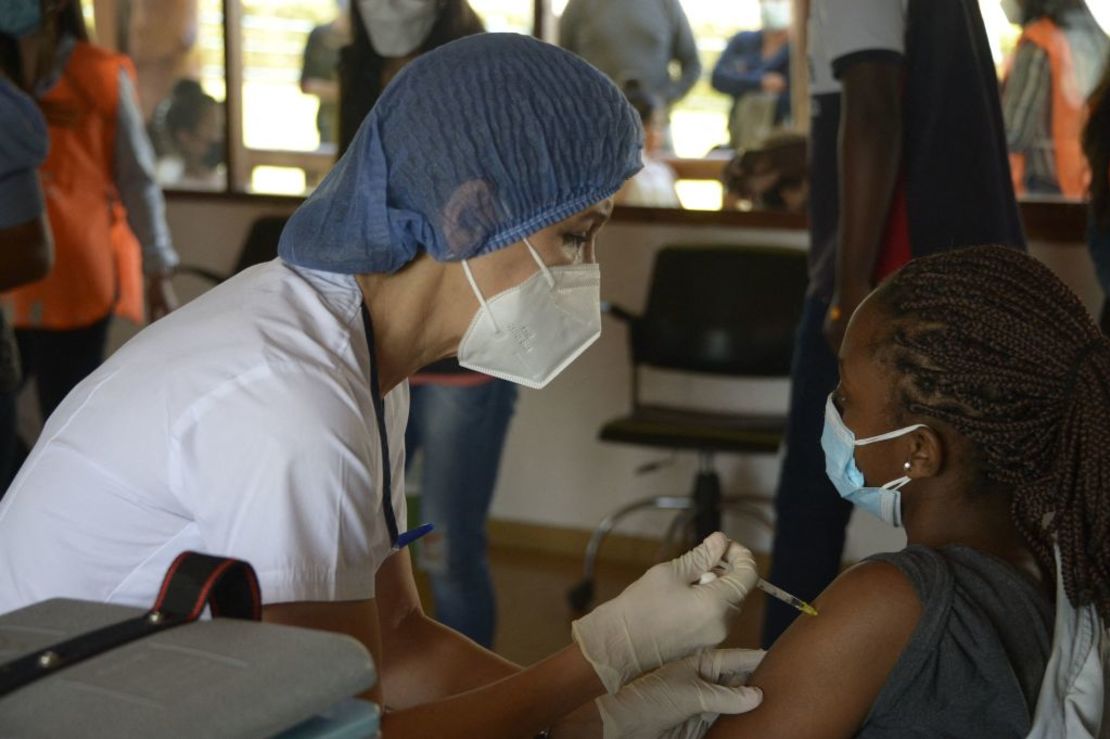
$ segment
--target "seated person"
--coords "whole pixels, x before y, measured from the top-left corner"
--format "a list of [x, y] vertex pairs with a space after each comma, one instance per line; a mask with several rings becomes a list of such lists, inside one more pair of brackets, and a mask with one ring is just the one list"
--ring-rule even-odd
[[809, 176], [808, 138], [800, 134], [784, 131], [771, 136], [761, 146], [741, 151], [730, 160], [724, 171], [722, 178], [726, 191], [726, 204], [730, 207], [741, 207], [745, 204], [757, 209], [804, 213], [808, 205]]
[[204, 92], [199, 82], [189, 79], [182, 79], [175, 86], [165, 111], [163, 121], [166, 155], [159, 160], [156, 172], [159, 185], [184, 189], [222, 189], [225, 185], [223, 120], [221, 106], [216, 99]]
[[663, 149], [667, 120], [665, 107], [661, 98], [647, 90], [637, 79], [625, 82], [622, 89], [629, 101], [640, 116], [644, 129], [644, 146], [642, 151], [643, 167], [639, 172], [626, 182], [615, 198], [615, 204], [646, 207], [681, 208], [675, 187], [676, 173], [661, 157]]
[[[977, 247], [914, 260], [874, 291], [853, 315], [840, 351], [840, 383], [828, 402], [823, 440], [829, 475], [841, 495], [890, 524], [905, 526], [909, 545], [901, 552], [877, 555], [843, 573], [814, 603], [820, 615], [800, 617], [771, 649], [750, 682], [762, 689], [766, 700], [752, 713], [720, 719], [709, 733], [710, 738], [924, 737], [1025, 738], [1037, 714], [1038, 737], [1093, 737], [1101, 722], [1103, 683], [1098, 644], [1110, 606], [1110, 374], [1110, 347], [1079, 301], [1044, 265], [1019, 252], [999, 247]], [[1065, 716], [1055, 692], [1061, 682], [1087, 695], [1067, 694], [1088, 725], [1044, 729], [1041, 721]]]

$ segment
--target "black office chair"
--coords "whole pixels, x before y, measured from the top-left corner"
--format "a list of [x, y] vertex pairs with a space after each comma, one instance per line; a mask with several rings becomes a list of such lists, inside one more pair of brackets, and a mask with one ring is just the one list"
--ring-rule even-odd
[[200, 266], [183, 264], [176, 267], [175, 275], [191, 275], [202, 279], [213, 284], [218, 284], [250, 267], [272, 260], [277, 257], [280, 234], [289, 218], [287, 215], [269, 215], [260, 217], [253, 222], [245, 240], [238, 259], [230, 275], [224, 275]]
[[[595, 564], [604, 539], [624, 516], [645, 508], [677, 511], [663, 542], [671, 542], [679, 531], [688, 531], [700, 539], [720, 528], [722, 506], [750, 516], [770, 529], [773, 525], [765, 512], [767, 498], [753, 495], [722, 496], [720, 480], [712, 462], [715, 453], [776, 454], [785, 432], [786, 414], [715, 413], [649, 404], [641, 400], [639, 376], [642, 367], [739, 378], [787, 377], [790, 371], [794, 332], [801, 315], [807, 281], [805, 252], [790, 248], [725, 246], [691, 247], [674, 246], [662, 249], [656, 257], [646, 311], [639, 317], [615, 305], [604, 306], [608, 314], [628, 324], [631, 361], [631, 413], [604, 424], [598, 436], [601, 440], [663, 449], [695, 451], [700, 461], [691, 495], [649, 497], [625, 506], [606, 517], [593, 532], [585, 553], [584, 578], [567, 593], [572, 609], [585, 612], [593, 601]], [[657, 465], [646, 465], [641, 472]]]

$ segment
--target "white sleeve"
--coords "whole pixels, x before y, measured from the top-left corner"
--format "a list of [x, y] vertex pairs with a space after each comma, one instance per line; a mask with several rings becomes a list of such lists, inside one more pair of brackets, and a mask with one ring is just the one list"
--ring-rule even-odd
[[[372, 412], [365, 413], [346, 387], [332, 375], [300, 368], [263, 367], [231, 380], [195, 403], [174, 434], [175, 442], [170, 474], [175, 495], [192, 513], [209, 552], [248, 560], [258, 573], [264, 603], [355, 600], [373, 598], [375, 572], [391, 552], [383, 515], [380, 485], [381, 451]], [[404, 510], [397, 512], [403, 526]]]
[[838, 79], [847, 67], [859, 61], [880, 61], [901, 62], [905, 52], [906, 21], [907, 7], [906, 0], [815, 0], [814, 9], [824, 50], [831, 63], [835, 75]]

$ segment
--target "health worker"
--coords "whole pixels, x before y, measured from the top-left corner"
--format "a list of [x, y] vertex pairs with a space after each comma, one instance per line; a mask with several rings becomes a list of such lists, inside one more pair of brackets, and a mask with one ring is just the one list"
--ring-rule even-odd
[[[423, 615], [405, 545], [421, 532], [406, 520], [403, 474], [409, 374], [456, 353], [462, 366], [538, 389], [549, 382], [600, 335], [599, 270], [593, 247], [619, 186], [641, 167], [642, 131], [636, 114], [613, 83], [575, 55], [519, 34], [488, 34], [452, 42], [411, 62], [389, 85], [334, 169], [292, 217], [280, 239], [279, 259], [244, 272], [143, 331], [75, 389], [54, 413], [0, 507], [0, 612], [61, 596], [147, 607], [154, 601], [164, 572], [179, 551], [191, 549], [242, 558], [258, 571], [266, 621], [350, 633], [370, 650], [382, 678], [369, 696], [387, 707], [382, 732], [388, 737], [655, 736], [703, 734], [707, 715], [743, 712], [760, 703], [760, 692], [734, 684], [752, 670], [761, 653], [704, 650], [719, 643], [757, 575], [749, 552], [717, 533], [676, 561], [657, 565], [615, 599], [573, 623], [573, 645], [524, 671]], [[723, 559], [729, 572], [710, 584], [691, 584]]]

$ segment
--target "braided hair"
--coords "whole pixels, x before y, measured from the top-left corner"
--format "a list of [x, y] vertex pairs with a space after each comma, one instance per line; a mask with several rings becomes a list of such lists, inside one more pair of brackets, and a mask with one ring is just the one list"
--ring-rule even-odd
[[894, 406], [899, 412], [937, 418], [972, 442], [979, 480], [1004, 487], [1012, 493], [1011, 513], [1014, 523], [1045, 573], [1055, 572], [1054, 543], [1059, 546], [1065, 591], [1073, 605], [1094, 604], [1103, 620], [1110, 618], [1110, 341], [1101, 334], [1076, 296], [1040, 262], [1020, 252], [999, 246], [984, 246], [943, 253], [911, 262], [880, 287], [874, 299], [890, 321], [875, 350], [895, 373]]

